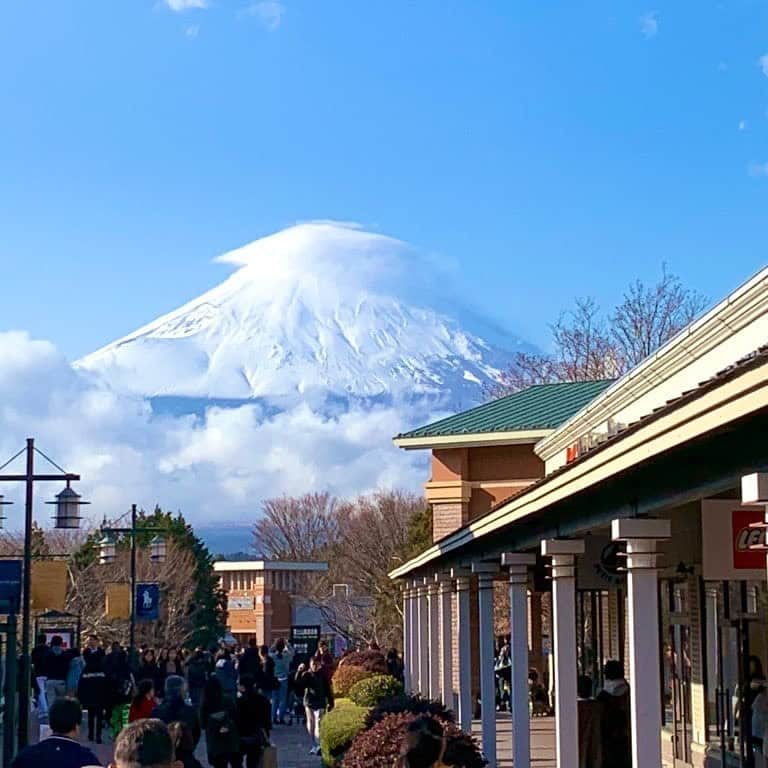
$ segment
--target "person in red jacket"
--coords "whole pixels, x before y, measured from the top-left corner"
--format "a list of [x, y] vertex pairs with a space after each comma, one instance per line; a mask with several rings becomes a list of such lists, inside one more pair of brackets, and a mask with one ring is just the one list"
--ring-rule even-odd
[[152, 680], [147, 679], [139, 681], [137, 692], [132, 701], [130, 706], [129, 717], [129, 722], [133, 722], [140, 719], [145, 719], [150, 717], [157, 704], [155, 696], [154, 684]]

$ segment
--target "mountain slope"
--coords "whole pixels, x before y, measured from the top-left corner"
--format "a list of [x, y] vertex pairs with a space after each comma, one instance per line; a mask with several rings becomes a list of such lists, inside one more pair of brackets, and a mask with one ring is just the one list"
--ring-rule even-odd
[[395, 398], [420, 396], [441, 397], [460, 407], [478, 398], [481, 385], [495, 379], [521, 341], [510, 338], [507, 350], [494, 347], [443, 314], [400, 298], [401, 286], [426, 271], [404, 243], [343, 224], [318, 221], [289, 228], [218, 258], [239, 268], [219, 286], [78, 362], [78, 368], [92, 372], [118, 391], [152, 397], [240, 399], [260, 398], [284, 405], [300, 401], [322, 401], [331, 398]]

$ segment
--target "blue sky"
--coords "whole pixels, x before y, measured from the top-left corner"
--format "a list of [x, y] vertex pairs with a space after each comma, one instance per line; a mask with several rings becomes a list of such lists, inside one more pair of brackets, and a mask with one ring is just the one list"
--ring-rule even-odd
[[768, 71], [768, 2], [611, 2], [327, 0], [108, 0], [41, 0], [0, 6], [0, 260], [3, 288], [0, 300], [0, 329], [20, 328], [53, 342], [71, 358], [86, 353], [214, 285], [228, 272], [212, 256], [300, 220], [327, 218], [356, 221], [454, 262], [468, 301], [534, 342], [545, 342], [547, 323], [578, 294], [612, 302], [631, 277], [655, 277], [663, 260], [689, 284], [716, 300], [765, 263], [768, 190]]

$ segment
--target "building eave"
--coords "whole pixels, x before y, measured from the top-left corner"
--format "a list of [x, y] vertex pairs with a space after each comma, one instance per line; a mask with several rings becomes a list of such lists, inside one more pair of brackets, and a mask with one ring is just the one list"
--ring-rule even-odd
[[544, 509], [655, 456], [768, 406], [768, 353], [764, 350], [752, 359], [737, 365], [602, 444], [573, 463], [555, 472], [478, 519], [442, 540], [390, 573], [392, 579], [406, 578], [413, 572], [459, 550], [471, 542], [499, 531], [510, 524]]
[[405, 450], [458, 448], [530, 444], [534, 444], [553, 433], [555, 429], [533, 429], [499, 432], [475, 433], [410, 437], [398, 437], [393, 440], [395, 446]]

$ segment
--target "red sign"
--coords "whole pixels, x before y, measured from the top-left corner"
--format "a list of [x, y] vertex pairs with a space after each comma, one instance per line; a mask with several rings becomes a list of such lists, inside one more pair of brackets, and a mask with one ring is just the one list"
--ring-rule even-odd
[[766, 547], [766, 528], [749, 528], [752, 523], [761, 523], [765, 520], [763, 510], [751, 510], [739, 509], [732, 512], [733, 568], [738, 569], [757, 569], [766, 568], [766, 551], [759, 549], [750, 549], [754, 546]]

